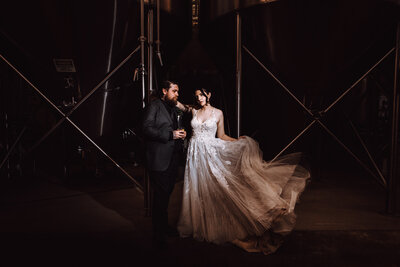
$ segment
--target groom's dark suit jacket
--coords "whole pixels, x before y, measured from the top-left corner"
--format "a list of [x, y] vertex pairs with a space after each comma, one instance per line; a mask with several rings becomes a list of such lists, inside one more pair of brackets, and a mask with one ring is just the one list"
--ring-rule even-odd
[[147, 167], [152, 171], [165, 171], [168, 167], [174, 151], [175, 141], [172, 139], [173, 123], [171, 116], [161, 99], [157, 99], [149, 104], [145, 111], [143, 121], [143, 130], [146, 140], [146, 153]]

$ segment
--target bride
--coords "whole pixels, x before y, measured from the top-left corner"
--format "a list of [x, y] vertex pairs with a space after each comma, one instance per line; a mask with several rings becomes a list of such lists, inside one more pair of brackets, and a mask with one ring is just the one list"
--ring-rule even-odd
[[287, 234], [293, 229], [296, 217], [293, 211], [300, 194], [304, 189], [309, 176], [309, 172], [297, 164], [301, 155], [297, 153], [284, 156], [272, 162], [263, 161], [262, 154], [256, 141], [249, 137], [245, 136], [235, 139], [225, 134], [223, 112], [210, 105], [211, 92], [204, 89], [195, 90], [197, 106], [193, 107], [178, 102], [177, 107], [183, 111], [192, 113], [191, 125], [193, 129], [193, 134], [189, 142], [185, 169], [182, 208], [177, 228], [181, 237], [193, 236], [196, 240], [204, 240], [218, 244], [230, 242], [250, 252], [261, 252], [268, 254], [275, 252], [282, 242], [282, 237]]

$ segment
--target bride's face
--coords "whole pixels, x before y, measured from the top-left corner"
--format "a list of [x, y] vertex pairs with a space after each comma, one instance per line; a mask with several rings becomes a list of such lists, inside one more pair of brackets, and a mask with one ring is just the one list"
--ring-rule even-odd
[[[195, 98], [198, 104], [202, 107], [206, 105], [207, 105], [207, 98], [203, 93], [201, 90], [196, 90], [195, 93]], [[206, 95], [208, 96], [208, 101], [210, 98], [211, 94]]]

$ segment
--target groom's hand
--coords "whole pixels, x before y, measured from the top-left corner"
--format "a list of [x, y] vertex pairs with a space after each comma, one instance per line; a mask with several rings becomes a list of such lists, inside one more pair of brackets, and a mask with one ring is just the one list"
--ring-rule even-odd
[[176, 130], [174, 131], [173, 132], [173, 139], [184, 139], [186, 136], [186, 131], [184, 130]]

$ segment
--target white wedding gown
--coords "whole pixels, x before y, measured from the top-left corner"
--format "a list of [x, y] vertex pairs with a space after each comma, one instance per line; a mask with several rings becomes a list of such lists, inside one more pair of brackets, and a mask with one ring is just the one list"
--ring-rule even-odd
[[235, 141], [225, 141], [216, 137], [217, 125], [217, 119], [213, 108], [212, 115], [204, 122], [199, 121], [194, 110], [191, 125], [193, 129], [193, 135], [189, 142], [184, 179], [183, 197], [181, 213], [177, 227], [181, 237], [193, 236], [196, 240], [204, 240], [218, 244], [240, 240], [245, 240], [238, 245], [249, 251], [261, 251], [267, 254], [274, 252], [280, 246], [281, 238], [275, 238], [286, 234], [293, 229], [295, 222], [295, 215], [293, 210], [300, 194], [304, 189], [309, 172], [297, 164], [301, 154], [292, 154], [282, 157], [271, 163], [262, 160], [262, 154], [256, 141], [249, 137], [245, 137]]

